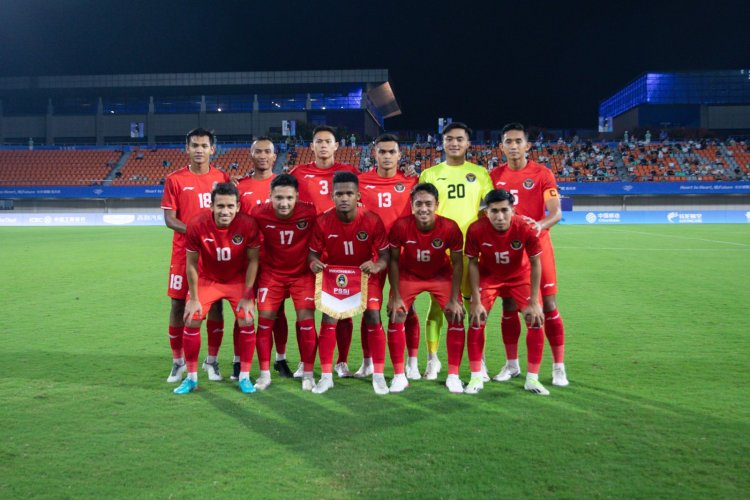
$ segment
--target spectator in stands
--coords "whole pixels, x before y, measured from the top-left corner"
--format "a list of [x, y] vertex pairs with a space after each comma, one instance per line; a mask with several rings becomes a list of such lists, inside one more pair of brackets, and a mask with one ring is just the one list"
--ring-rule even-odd
[[354, 133], [352, 133], [350, 137], [350, 144], [352, 147], [356, 147], [356, 137]]

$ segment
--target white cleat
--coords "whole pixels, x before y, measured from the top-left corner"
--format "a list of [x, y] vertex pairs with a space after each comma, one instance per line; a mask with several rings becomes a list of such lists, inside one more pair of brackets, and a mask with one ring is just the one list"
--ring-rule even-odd
[[304, 363], [300, 362], [297, 369], [293, 374], [293, 378], [297, 379], [302, 378], [303, 378], [304, 370]]
[[386, 381], [384, 376], [381, 372], [380, 374], [373, 374], [372, 383], [373, 388], [375, 393], [379, 395], [384, 395], [390, 392]]
[[551, 393], [537, 380], [527, 378], [524, 387], [525, 390], [539, 395], [547, 396]]
[[313, 391], [315, 384], [314, 378], [310, 377], [303, 377], [302, 380], [302, 390], [305, 391]]
[[510, 366], [506, 361], [506, 363], [501, 370], [492, 380], [499, 382], [504, 382], [521, 375], [520, 367], [514, 366]]
[[567, 378], [566, 371], [564, 365], [553, 367], [552, 379], [552, 383], [554, 386], [565, 387], [569, 385], [569, 382]]
[[422, 377], [419, 371], [417, 361], [415, 357], [413, 362], [407, 360], [406, 371], [406, 378], [410, 380], [420, 380]]
[[180, 382], [186, 370], [186, 365], [184, 362], [183, 364], [173, 363], [172, 369], [167, 379], [167, 383], [173, 383]]
[[271, 378], [270, 376], [261, 375], [256, 381], [257, 382], [253, 385], [257, 391], [263, 391], [267, 389], [271, 384], [272, 383]]
[[351, 375], [353, 375], [349, 369], [348, 364], [345, 362], [340, 362], [335, 365], [335, 370], [339, 378], [348, 378], [353, 376]]
[[373, 367], [372, 362], [367, 360], [367, 358], [363, 360], [361, 367], [352, 375], [356, 378], [364, 378], [373, 375]]
[[451, 393], [460, 394], [464, 392], [464, 388], [463, 384], [457, 375], [448, 375], [447, 379], [445, 384]]
[[436, 380], [440, 371], [441, 371], [442, 366], [438, 358], [428, 360], [426, 369], [423, 377], [427, 380]]
[[330, 389], [334, 387], [332, 376], [327, 378], [321, 378], [317, 384], [312, 388], [312, 393], [317, 394], [322, 394], [326, 392]]
[[206, 371], [208, 375], [208, 379], [211, 381], [221, 381], [224, 379], [220, 373], [218, 360], [213, 363], [209, 363], [204, 360], [202, 367], [204, 371]]
[[393, 377], [390, 387], [390, 393], [399, 393], [404, 391], [409, 386], [408, 377], [403, 374], [398, 374]]
[[482, 382], [488, 382], [490, 381], [490, 377], [489, 377], [486, 363], [484, 359], [482, 359], [481, 370], [480, 369], [481, 374]]
[[467, 385], [464, 390], [465, 394], [476, 394], [481, 391], [484, 387], [484, 380], [480, 377], [472, 377]]

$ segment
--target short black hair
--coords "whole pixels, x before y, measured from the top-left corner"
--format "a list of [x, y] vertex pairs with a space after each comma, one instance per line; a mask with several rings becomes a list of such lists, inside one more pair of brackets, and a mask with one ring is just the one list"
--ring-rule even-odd
[[415, 196], [419, 192], [425, 192], [431, 194], [435, 197], [436, 203], [439, 199], [439, 193], [436, 187], [431, 183], [419, 183], [412, 188], [410, 195], [410, 200], [413, 201]]
[[443, 131], [441, 136], [445, 136], [449, 132], [455, 129], [461, 129], [465, 131], [469, 139], [471, 139], [472, 129], [468, 127], [469, 126], [462, 122], [452, 122], [446, 126]]
[[268, 136], [259, 136], [254, 139], [251, 144], [251, 149], [257, 142], [262, 141], [266, 141], [271, 142], [275, 153], [275, 145], [272, 140], [273, 139]]
[[326, 125], [320, 125], [315, 127], [312, 134], [312, 138], [314, 139], [314, 138], [318, 133], [323, 132], [329, 132], [336, 138], [337, 134], [336, 129], [330, 126]]
[[289, 186], [293, 188], [298, 191], [298, 187], [299, 185], [297, 179], [293, 176], [289, 174], [282, 173], [273, 178], [270, 184], [270, 189], [272, 190], [277, 187], [282, 187]]
[[349, 183], [349, 182], [353, 183], [359, 187], [359, 183], [358, 178], [354, 173], [346, 171], [336, 171], [333, 177], [332, 184], [345, 183]]
[[494, 189], [487, 193], [483, 201], [484, 206], [487, 207], [492, 203], [506, 201], [508, 201], [512, 207], [515, 203], [515, 199], [514, 195], [510, 192], [506, 190], [502, 189]]
[[213, 189], [211, 193], [211, 202], [213, 203], [216, 196], [219, 195], [234, 195], [238, 202], [239, 200], [239, 193], [238, 189], [234, 183], [228, 182], [223, 183], [217, 183]]
[[501, 137], [503, 137], [507, 131], [519, 131], [523, 132], [528, 141], [528, 132], [525, 126], [518, 122], [512, 122], [505, 125], [502, 129], [501, 133]]
[[375, 139], [374, 144], [376, 145], [380, 143], [381, 142], [395, 142], [400, 145], [399, 138], [392, 134], [386, 133], [382, 134]]
[[186, 144], [190, 144], [190, 138], [195, 136], [196, 137], [208, 137], [211, 145], [214, 146], [216, 142], [216, 137], [213, 131], [203, 128], [198, 128], [190, 130], [186, 135]]

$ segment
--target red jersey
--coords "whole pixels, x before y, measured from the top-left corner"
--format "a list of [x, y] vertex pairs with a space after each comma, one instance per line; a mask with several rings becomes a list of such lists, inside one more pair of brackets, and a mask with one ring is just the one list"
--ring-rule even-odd
[[339, 265], [358, 266], [376, 256], [378, 252], [388, 248], [388, 243], [384, 227], [380, 218], [375, 214], [362, 207], [358, 207], [355, 219], [351, 222], [347, 223], [340, 220], [335, 210], [331, 210], [318, 217], [309, 246], [309, 249], [323, 256], [324, 262]]
[[398, 266], [400, 278], [416, 280], [450, 280], [452, 276], [452, 267], [448, 252], [462, 252], [463, 246], [463, 236], [457, 223], [450, 219], [437, 215], [434, 227], [426, 232], [419, 230], [414, 216], [410, 215], [397, 220], [390, 232], [389, 239], [391, 248], [401, 248], [401, 253]]
[[270, 184], [275, 175], [266, 179], [258, 180], [248, 177], [240, 180], [237, 186], [240, 194], [240, 211], [249, 215], [254, 207], [264, 203], [270, 198]]
[[318, 167], [315, 162], [295, 166], [289, 173], [296, 178], [299, 184], [299, 200], [313, 203], [319, 215], [334, 206], [332, 195], [332, 181], [334, 174], [338, 171], [346, 171], [359, 175], [360, 171], [350, 164], [345, 164], [336, 162], [330, 168], [324, 169]]
[[537, 221], [545, 217], [545, 203], [547, 199], [559, 197], [555, 179], [550, 169], [539, 163], [529, 160], [524, 168], [517, 170], [512, 170], [506, 163], [493, 170], [490, 175], [495, 189], [504, 189], [511, 192], [517, 198], [514, 206], [516, 214], [530, 217]]
[[[230, 182], [227, 174], [211, 166], [206, 174], [196, 174], [190, 171], [189, 167], [185, 167], [168, 175], [165, 182], [163, 195], [160, 207], [165, 210], [175, 210], [177, 219], [187, 225], [193, 218], [202, 213], [210, 212], [211, 192], [216, 183]], [[173, 247], [185, 248], [185, 234], [174, 231], [173, 239]]]
[[388, 178], [381, 177], [375, 169], [359, 175], [359, 187], [361, 194], [361, 202], [370, 210], [378, 214], [382, 220], [387, 233], [399, 217], [411, 215], [410, 198], [411, 189], [418, 181], [418, 177], [407, 177], [398, 171], [394, 177]]
[[479, 259], [480, 288], [490, 287], [509, 286], [528, 283], [530, 279], [530, 265], [527, 256], [531, 257], [541, 254], [542, 248], [535, 231], [520, 217], [514, 215], [508, 230], [504, 232], [497, 231], [485, 215], [470, 225], [467, 233], [465, 251], [466, 256]]
[[221, 283], [231, 283], [244, 282], [248, 266], [247, 248], [256, 248], [260, 246], [258, 226], [254, 219], [245, 214], [239, 213], [227, 228], [217, 228], [213, 215], [210, 211], [195, 218], [188, 224], [186, 243], [186, 252], [199, 252], [199, 277]]
[[300, 275], [308, 272], [307, 253], [316, 218], [315, 208], [311, 203], [297, 202], [291, 216], [287, 219], [281, 219], [277, 217], [271, 203], [265, 203], [254, 208], [251, 214], [255, 219], [263, 236], [262, 263], [264, 269], [274, 274], [287, 277]]

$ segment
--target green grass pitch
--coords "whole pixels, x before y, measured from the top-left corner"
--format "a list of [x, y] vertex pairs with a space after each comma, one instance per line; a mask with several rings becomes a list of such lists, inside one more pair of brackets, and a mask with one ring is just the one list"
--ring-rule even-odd
[[[438, 382], [415, 381], [404, 394], [376, 397], [368, 381], [335, 379], [336, 387], [322, 397], [300, 391], [299, 382], [275, 378], [270, 390], [245, 397], [229, 382], [209, 383], [202, 371], [200, 392], [178, 398], [165, 381], [170, 364], [166, 327], [169, 302], [165, 294], [170, 235], [167, 228], [0, 228], [2, 366], [0, 370], [0, 498], [57, 497], [284, 497], [288, 498], [419, 497], [747, 497], [750, 490], [750, 397], [747, 380], [750, 350], [750, 225], [697, 225], [693, 226], [561, 226], [554, 229], [560, 288], [559, 303], [567, 334], [568, 389], [551, 387], [551, 358], [547, 349], [540, 377], [553, 394], [546, 398], [523, 392], [521, 378], [502, 384], [492, 382], [477, 396], [449, 394], [443, 385], [445, 370]], [[488, 327], [487, 357], [492, 375], [503, 365], [496, 309]], [[231, 368], [231, 334], [226, 336], [220, 359], [225, 372]], [[362, 355], [355, 337], [350, 364], [357, 368]], [[289, 353], [292, 366], [298, 359], [292, 328]], [[427, 313], [424, 297], [418, 304], [420, 315]], [[462, 378], [467, 381], [468, 364], [464, 355]], [[424, 337], [420, 366], [425, 364]]]

